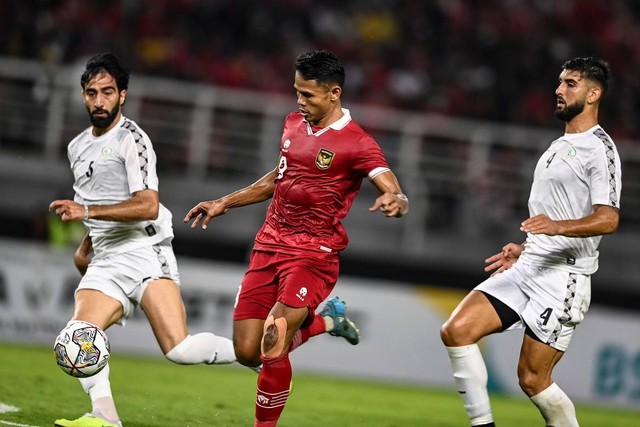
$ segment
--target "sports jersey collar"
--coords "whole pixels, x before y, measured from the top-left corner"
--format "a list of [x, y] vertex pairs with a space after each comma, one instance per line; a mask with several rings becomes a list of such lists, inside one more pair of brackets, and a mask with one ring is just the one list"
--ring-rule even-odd
[[582, 135], [592, 133], [597, 129], [601, 127], [599, 126], [601, 125], [597, 124], [596, 125], [589, 129], [583, 132], [577, 133], [566, 133], [565, 131], [565, 137], [569, 137], [573, 136], [573, 137]]
[[351, 120], [350, 111], [345, 108], [341, 108], [343, 115], [342, 117], [333, 123], [326, 127], [321, 129], [314, 133], [312, 127], [309, 123], [305, 121], [307, 124], [307, 128], [309, 135], [319, 135], [325, 132], [330, 129], [339, 130], [343, 129]]

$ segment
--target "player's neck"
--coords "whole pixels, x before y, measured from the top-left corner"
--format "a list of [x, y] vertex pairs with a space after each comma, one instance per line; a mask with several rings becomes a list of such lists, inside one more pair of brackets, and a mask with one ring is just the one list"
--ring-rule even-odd
[[598, 124], [597, 114], [584, 112], [584, 113], [580, 114], [569, 121], [565, 125], [565, 133], [569, 134], [574, 133], [581, 133], [586, 131], [590, 129]]
[[342, 118], [344, 114], [340, 105], [334, 108], [326, 115], [322, 118], [316, 123], [312, 123], [312, 127], [315, 129], [320, 129], [325, 128], [330, 126]]

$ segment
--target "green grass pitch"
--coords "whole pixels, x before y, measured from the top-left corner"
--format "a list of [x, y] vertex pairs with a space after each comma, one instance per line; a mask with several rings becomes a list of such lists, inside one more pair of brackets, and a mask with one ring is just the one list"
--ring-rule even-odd
[[[237, 365], [223, 366], [177, 366], [160, 357], [127, 356], [116, 354], [111, 359], [111, 384], [121, 417], [126, 427], [140, 427], [253, 426], [256, 374], [250, 370]], [[459, 396], [453, 389], [437, 389], [380, 382], [330, 377], [294, 372], [293, 390], [280, 422], [279, 427], [463, 427], [468, 425]], [[52, 351], [48, 348], [5, 343], [0, 343], [0, 426], [51, 426], [56, 418], [75, 418], [90, 409], [89, 401], [77, 381], [63, 373], [55, 364]], [[545, 425], [536, 410], [527, 398], [512, 398], [493, 395], [492, 400], [497, 425], [525, 427]], [[613, 409], [577, 404], [581, 427], [636, 427], [640, 425], [640, 411]], [[8, 407], [20, 408], [20, 412], [6, 412]], [[292, 360], [295, 367], [295, 354]]]

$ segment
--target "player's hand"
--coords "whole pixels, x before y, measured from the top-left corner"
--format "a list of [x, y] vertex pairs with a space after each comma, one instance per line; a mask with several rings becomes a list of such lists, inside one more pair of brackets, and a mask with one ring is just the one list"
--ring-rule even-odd
[[385, 217], [400, 217], [406, 214], [408, 209], [408, 199], [402, 194], [397, 194], [390, 192], [386, 192], [377, 198], [374, 204], [368, 209], [371, 212], [381, 211]]
[[65, 223], [72, 221], [80, 220], [84, 220], [84, 206], [77, 203], [71, 200], [54, 200], [49, 206], [49, 211], [53, 211], [55, 214], [60, 216], [62, 221]]
[[523, 244], [509, 243], [503, 247], [501, 252], [494, 255], [486, 259], [485, 258], [485, 263], [489, 265], [483, 270], [486, 272], [494, 272], [490, 275], [493, 276], [510, 268], [517, 261], [524, 248]]
[[558, 221], [555, 221], [543, 214], [539, 214], [524, 221], [521, 224], [520, 230], [524, 232], [535, 234], [543, 234], [551, 236], [561, 234], [562, 230], [560, 225]]
[[210, 221], [215, 217], [225, 214], [229, 209], [221, 199], [218, 199], [210, 201], [204, 201], [199, 203], [189, 211], [183, 220], [184, 224], [193, 219], [191, 226], [192, 229], [196, 228], [202, 222], [202, 229], [207, 229]]

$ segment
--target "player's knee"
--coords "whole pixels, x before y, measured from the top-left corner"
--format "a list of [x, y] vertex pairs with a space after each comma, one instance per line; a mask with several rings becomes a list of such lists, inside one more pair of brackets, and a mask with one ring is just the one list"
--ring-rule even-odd
[[259, 366], [262, 363], [260, 359], [260, 353], [252, 347], [251, 348], [244, 346], [234, 346], [237, 362], [244, 366], [253, 367]]
[[448, 325], [447, 321], [441, 326], [440, 331], [440, 338], [444, 345], [448, 346], [452, 346], [451, 341], [452, 341], [451, 332], [448, 326]]
[[456, 318], [451, 318], [444, 323], [441, 327], [440, 331], [440, 335], [441, 339], [445, 346], [452, 347], [466, 344], [461, 341], [462, 335], [462, 328], [460, 327], [460, 323]]
[[519, 385], [523, 392], [528, 396], [532, 396], [538, 393], [534, 392], [537, 388], [538, 381], [537, 381], [535, 376], [531, 375], [524, 375], [519, 377]]
[[476, 325], [473, 320], [462, 316], [455, 316], [450, 318], [441, 326], [440, 333], [441, 339], [445, 346], [450, 347], [464, 346], [477, 343], [487, 333], [483, 331], [483, 326]]
[[277, 357], [283, 354], [285, 346], [285, 341], [287, 330], [287, 322], [284, 317], [274, 318], [273, 316], [269, 316], [264, 325], [261, 352], [264, 357]]
[[262, 363], [260, 359], [260, 339], [256, 340], [251, 339], [248, 337], [241, 335], [234, 334], [233, 339], [233, 344], [237, 362], [244, 366], [253, 367], [259, 366]]
[[546, 388], [551, 381], [546, 377], [535, 372], [529, 369], [523, 368], [519, 366], [518, 369], [518, 375], [519, 385], [522, 390], [526, 395], [530, 397], [535, 395]]

